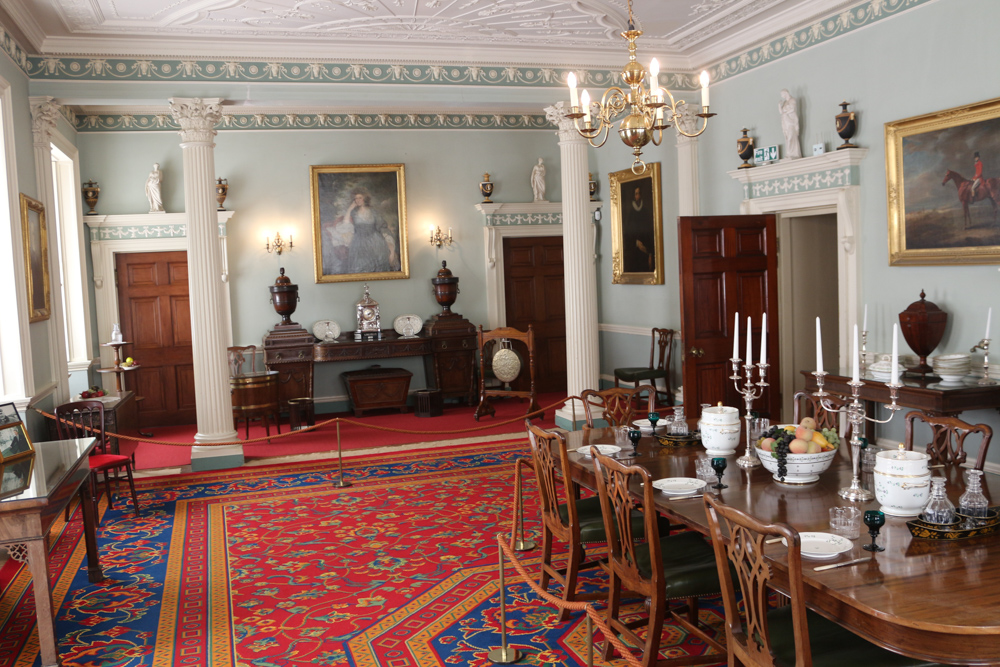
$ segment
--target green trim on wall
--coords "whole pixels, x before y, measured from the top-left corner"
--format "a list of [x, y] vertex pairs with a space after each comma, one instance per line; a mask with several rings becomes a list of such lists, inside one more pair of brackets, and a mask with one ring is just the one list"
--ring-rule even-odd
[[[144, 224], [105, 226], [92, 226], [88, 225], [90, 242], [136, 239], [178, 238], [186, 237], [186, 224], [151, 224]], [[227, 237], [227, 224], [221, 221], [218, 225], [219, 237]]]
[[844, 187], [860, 184], [860, 166], [849, 166], [840, 168], [821, 170], [812, 173], [765, 180], [744, 185], [744, 199], [750, 199]]
[[500, 213], [490, 214], [485, 216], [485, 223], [486, 227], [505, 226], [528, 225], [557, 225], [562, 224], [562, 212], [554, 213], [510, 213], [504, 214]]
[[[448, 129], [481, 130], [486, 129], [553, 130], [544, 114], [492, 114], [394, 113], [244, 113], [240, 114], [225, 114], [216, 129], [223, 130], [324, 129]], [[140, 131], [178, 131], [181, 127], [169, 113], [155, 114], [141, 114], [121, 113], [76, 115], [74, 125], [79, 132]]]

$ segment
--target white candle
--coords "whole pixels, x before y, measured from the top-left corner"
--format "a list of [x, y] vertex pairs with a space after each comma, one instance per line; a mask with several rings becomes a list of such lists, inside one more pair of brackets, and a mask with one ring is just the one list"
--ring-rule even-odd
[[864, 312], [862, 330], [863, 331], [868, 331], [867, 322], [868, 309], [868, 305], [866, 304], [865, 303]]
[[738, 359], [739, 335], [739, 314], [740, 313], [736, 312], [734, 320], [734, 329], [733, 348], [732, 359], [734, 360]]
[[[658, 125], [662, 124], [663, 118], [663, 106], [659, 106], [656, 110], [655, 118], [657, 122], [655, 123]], [[662, 89], [657, 89], [657, 98], [662, 98]]]
[[751, 318], [749, 315], [747, 318], [747, 332], [746, 349], [745, 364], [752, 364], [752, 345], [751, 322]]
[[852, 382], [860, 382], [859, 371], [859, 333], [857, 323], [854, 326], [853, 348], [852, 361]]
[[702, 107], [709, 108], [709, 91], [708, 87], [709, 83], [709, 75], [707, 71], [703, 71], [700, 76], [701, 89]]
[[766, 364], [767, 333], [767, 315], [765, 311], [762, 317], [760, 355], [760, 364], [762, 365]]
[[818, 373], [824, 373], [821, 327], [820, 319], [818, 316], [816, 319], [816, 369]]
[[991, 323], [992, 307], [990, 307], [988, 311], [988, 315], [987, 320], [985, 334], [984, 338], [989, 340], [990, 336], [990, 327]]
[[581, 103], [583, 108], [584, 116], [585, 123], [591, 123], [591, 105], [590, 96], [587, 90], [585, 88], [581, 94]]
[[650, 77], [650, 84], [651, 94], [655, 97], [659, 90], [658, 82], [659, 64], [656, 58], [652, 58], [649, 71]]
[[570, 90], [571, 100], [571, 107], [575, 107], [579, 106], [577, 87], [577, 79], [574, 72], [570, 72], [567, 78], [567, 82]]
[[893, 328], [892, 354], [891, 358], [892, 372], [892, 384], [899, 384], [898, 359], [898, 323], [894, 323]]

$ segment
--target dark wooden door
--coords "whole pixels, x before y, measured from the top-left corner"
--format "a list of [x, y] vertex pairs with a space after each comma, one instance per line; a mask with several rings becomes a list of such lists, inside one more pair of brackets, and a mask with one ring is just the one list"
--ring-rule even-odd
[[701, 404], [722, 402], [726, 405], [744, 409], [744, 404], [729, 378], [732, 374], [733, 325], [736, 312], [741, 318], [739, 356], [746, 356], [746, 316], [753, 320], [753, 362], [758, 363], [762, 314], [766, 311], [768, 318], [768, 352], [767, 387], [763, 396], [754, 403], [753, 409], [774, 422], [781, 417], [780, 376], [778, 358], [778, 307], [776, 227], [774, 214], [740, 216], [680, 217], [678, 223], [682, 319], [683, 369], [684, 400], [690, 416], [699, 415]]
[[191, 328], [188, 287], [187, 256], [186, 251], [116, 254], [116, 277], [121, 328], [125, 340], [133, 344], [125, 348], [125, 354], [133, 357], [140, 368], [125, 376], [130, 390], [143, 397], [141, 421], [143, 426], [154, 426], [196, 423], [195, 393], [191, 341]]
[[561, 237], [504, 238], [503, 246], [506, 325], [525, 332], [530, 324], [533, 328], [535, 343], [536, 388], [538, 392], [564, 392], [566, 388], [566, 333], [563, 266], [563, 241]]

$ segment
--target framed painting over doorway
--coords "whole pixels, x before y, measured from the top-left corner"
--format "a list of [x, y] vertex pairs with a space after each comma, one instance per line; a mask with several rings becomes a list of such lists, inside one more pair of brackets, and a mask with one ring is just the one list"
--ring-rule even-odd
[[46, 218], [44, 204], [21, 193], [20, 198], [20, 208], [29, 314], [29, 322], [34, 323], [49, 319], [51, 311], [50, 304], [50, 287], [49, 258]]
[[888, 214], [889, 218], [889, 265], [993, 264], [1000, 261], [1000, 105], [1000, 98], [889, 123], [885, 127]]
[[404, 164], [372, 165], [314, 166], [310, 167], [315, 277], [317, 283], [409, 278], [406, 236], [406, 216]]
[[612, 284], [664, 284], [662, 213], [660, 174], [660, 163], [647, 163], [645, 171], [638, 175], [627, 169], [609, 174], [612, 221]]

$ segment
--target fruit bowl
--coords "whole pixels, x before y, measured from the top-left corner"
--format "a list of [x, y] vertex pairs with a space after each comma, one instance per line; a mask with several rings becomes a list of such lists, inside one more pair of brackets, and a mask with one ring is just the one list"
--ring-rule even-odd
[[772, 473], [773, 478], [777, 481], [789, 484], [806, 484], [820, 480], [818, 474], [828, 469], [837, 453], [836, 449], [813, 454], [786, 454], [786, 474], [783, 481], [778, 477], [778, 459], [774, 453], [757, 447], [756, 451], [765, 469]]
[[[820, 473], [829, 468], [839, 445], [839, 437], [832, 429], [816, 430], [816, 421], [811, 418], [805, 418], [800, 424], [778, 425], [768, 430], [756, 444], [757, 453], [763, 465], [772, 475], [776, 481], [792, 484], [805, 484], [818, 481]], [[779, 462], [777, 447], [787, 442], [784, 477], [779, 474]]]

